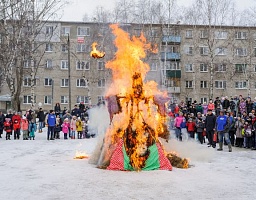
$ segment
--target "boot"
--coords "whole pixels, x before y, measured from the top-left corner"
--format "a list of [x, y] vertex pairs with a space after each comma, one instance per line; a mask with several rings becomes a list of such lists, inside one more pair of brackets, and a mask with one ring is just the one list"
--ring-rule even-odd
[[222, 151], [223, 149], [223, 143], [219, 143], [219, 149], [218, 147], [217, 151]]
[[228, 144], [229, 152], [232, 152], [232, 148], [231, 144]]

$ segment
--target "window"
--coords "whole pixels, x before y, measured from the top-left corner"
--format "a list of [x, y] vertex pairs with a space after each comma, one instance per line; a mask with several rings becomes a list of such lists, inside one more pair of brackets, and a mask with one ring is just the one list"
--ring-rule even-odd
[[253, 51], [253, 56], [256, 57], [256, 46]]
[[215, 81], [215, 88], [218, 89], [225, 89], [226, 87], [226, 81]]
[[86, 80], [84, 79], [77, 79], [77, 83], [76, 86], [79, 87], [87, 87], [88, 85]]
[[44, 96], [44, 104], [52, 104], [52, 96]]
[[70, 27], [61, 27], [61, 35], [66, 35], [70, 34]]
[[206, 81], [200, 81], [200, 88], [207, 88], [208, 86], [208, 82]]
[[90, 36], [90, 28], [88, 27], [78, 27], [77, 30], [77, 36]]
[[76, 103], [78, 104], [82, 102], [87, 103], [89, 103], [89, 97], [85, 96], [77, 96]]
[[61, 87], [68, 87], [69, 85], [69, 80], [67, 79], [61, 79]]
[[45, 51], [48, 52], [52, 52], [53, 50], [53, 44], [49, 43], [47, 43], [46, 46]]
[[53, 68], [52, 61], [53, 60], [50, 59], [46, 60], [45, 68], [50, 69], [52, 69]]
[[68, 46], [65, 44], [61, 44], [61, 52], [67, 53], [68, 51]]
[[185, 53], [188, 55], [193, 55], [193, 47], [192, 46], [188, 46], [186, 47], [185, 48]]
[[229, 34], [225, 31], [216, 31], [215, 34], [215, 38], [218, 39], [227, 39], [227, 34]]
[[208, 65], [205, 63], [201, 63], [200, 66], [200, 72], [208, 72]]
[[236, 64], [235, 67], [235, 72], [240, 73], [242, 73], [246, 71], [247, 65], [245, 64]]
[[191, 30], [186, 30], [186, 34], [185, 37], [188, 38], [192, 38], [193, 36], [193, 31]]
[[[32, 103], [32, 99], [30, 95], [27, 95], [23, 96], [23, 103], [26, 104], [31, 104]], [[36, 96], [34, 96], [34, 103], [36, 103]]]
[[206, 30], [201, 30], [200, 33], [200, 38], [205, 39], [203, 38], [208, 38], [208, 31]]
[[85, 44], [79, 43], [77, 45], [77, 52], [85, 52], [86, 46]]
[[61, 69], [68, 69], [68, 60], [62, 60], [61, 63]]
[[23, 66], [25, 68], [29, 68], [29, 60], [24, 60], [23, 63], [24, 61]]
[[151, 37], [157, 37], [158, 35], [158, 30], [156, 29], [151, 29], [149, 34], [150, 34]]
[[44, 81], [44, 86], [52, 86], [52, 79], [50, 78], [45, 78]]
[[245, 48], [236, 48], [236, 55], [239, 56], [247, 56], [247, 49]]
[[[25, 77], [23, 81], [23, 86], [31, 86], [32, 84], [32, 79], [29, 77]], [[36, 79], [34, 79], [34, 85], [36, 85]]]
[[105, 70], [105, 62], [99, 61], [98, 64], [98, 69], [99, 71], [104, 70]]
[[69, 102], [69, 97], [67, 96], [61, 96], [61, 102], [60, 100], [61, 104], [68, 104]]
[[101, 87], [99, 88], [105, 87], [105, 79], [100, 79], [98, 82], [98, 87]]
[[245, 81], [239, 81], [235, 82], [235, 88], [238, 89], [246, 89], [247, 87], [247, 82]]
[[76, 69], [79, 70], [90, 70], [90, 62], [84, 61], [77, 61], [76, 64]]
[[53, 33], [54, 27], [52, 26], [46, 26], [46, 34], [49, 35], [53, 35]]
[[207, 100], [207, 97], [202, 97], [200, 100], [201, 104], [205, 104], [203, 103], [207, 102], [208, 98]]
[[104, 103], [105, 101], [104, 96], [98, 96], [98, 102], [100, 103]]
[[150, 71], [157, 71], [157, 64], [158, 63], [154, 62], [152, 63], [151, 63], [150, 67]]
[[217, 49], [216, 47], [215, 54], [218, 55], [227, 55], [227, 48], [219, 47]]
[[135, 27], [134, 31], [134, 35], [138, 37], [141, 35], [142, 30], [139, 28], [136, 29]]
[[226, 72], [227, 66], [226, 68], [226, 64], [216, 64], [215, 67], [215, 71], [218, 72]]
[[194, 71], [193, 68], [193, 64], [186, 64], [185, 67], [185, 71], [188, 72], [193, 72]]
[[166, 70], [179, 70], [180, 68], [179, 62], [168, 62], [166, 65]]
[[244, 32], [238, 31], [236, 32], [235, 33], [235, 38], [238, 39], [247, 39], [247, 32]]
[[193, 81], [186, 81], [186, 88], [193, 88]]
[[199, 47], [200, 51], [200, 55], [208, 55], [208, 47]]

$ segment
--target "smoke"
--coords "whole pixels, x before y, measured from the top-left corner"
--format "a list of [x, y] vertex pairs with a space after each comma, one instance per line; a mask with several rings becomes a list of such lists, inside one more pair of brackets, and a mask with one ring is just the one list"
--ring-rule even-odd
[[208, 162], [212, 159], [213, 159], [216, 152], [215, 151], [212, 147], [210, 148], [209, 148], [204, 144], [201, 145], [199, 142], [194, 140], [195, 139], [190, 139], [186, 141], [178, 141], [175, 137], [173, 132], [171, 130], [171, 138], [167, 144], [164, 140], [161, 140], [161, 141], [164, 146], [164, 150], [165, 148], [166, 152], [170, 152], [175, 151], [180, 157], [189, 159], [191, 164], [193, 164], [194, 161], [199, 161]]
[[98, 136], [99, 135], [105, 134], [106, 130], [108, 127], [110, 123], [110, 120], [108, 111], [106, 106], [102, 105], [100, 106], [95, 107], [91, 108], [88, 112], [89, 116], [89, 122], [88, 126], [89, 130], [90, 133], [94, 133]]

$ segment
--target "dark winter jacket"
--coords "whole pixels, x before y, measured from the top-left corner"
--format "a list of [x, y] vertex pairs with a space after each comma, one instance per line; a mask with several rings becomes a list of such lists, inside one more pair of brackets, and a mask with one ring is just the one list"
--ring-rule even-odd
[[226, 110], [230, 107], [230, 103], [228, 99], [225, 99], [222, 104], [223, 109], [227, 109]]
[[38, 112], [37, 117], [38, 119], [39, 117], [39, 122], [44, 122], [45, 118], [45, 115], [43, 111], [42, 110]]
[[248, 114], [252, 111], [253, 107], [253, 102], [246, 102], [246, 104], [247, 114]]
[[0, 115], [0, 130], [2, 131], [4, 129], [4, 125], [5, 117], [2, 113], [2, 115]]
[[205, 125], [206, 131], [210, 131], [214, 129], [216, 125], [216, 116], [213, 114], [209, 115], [207, 115], [205, 121]]

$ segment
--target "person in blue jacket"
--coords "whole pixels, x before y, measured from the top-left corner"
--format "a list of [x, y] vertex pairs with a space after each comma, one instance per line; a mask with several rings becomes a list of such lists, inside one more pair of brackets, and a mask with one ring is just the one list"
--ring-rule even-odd
[[46, 124], [48, 127], [47, 140], [54, 140], [53, 135], [54, 137], [54, 130], [56, 123], [56, 117], [54, 112], [52, 111], [54, 110], [50, 110], [50, 112], [47, 116]]
[[216, 150], [221, 151], [223, 150], [223, 137], [224, 137], [226, 142], [227, 142], [229, 148], [229, 152], [232, 152], [231, 141], [230, 143], [229, 135], [230, 121], [229, 117], [225, 115], [223, 110], [221, 110], [219, 115], [216, 121], [216, 129], [218, 134], [219, 142], [219, 148]]

